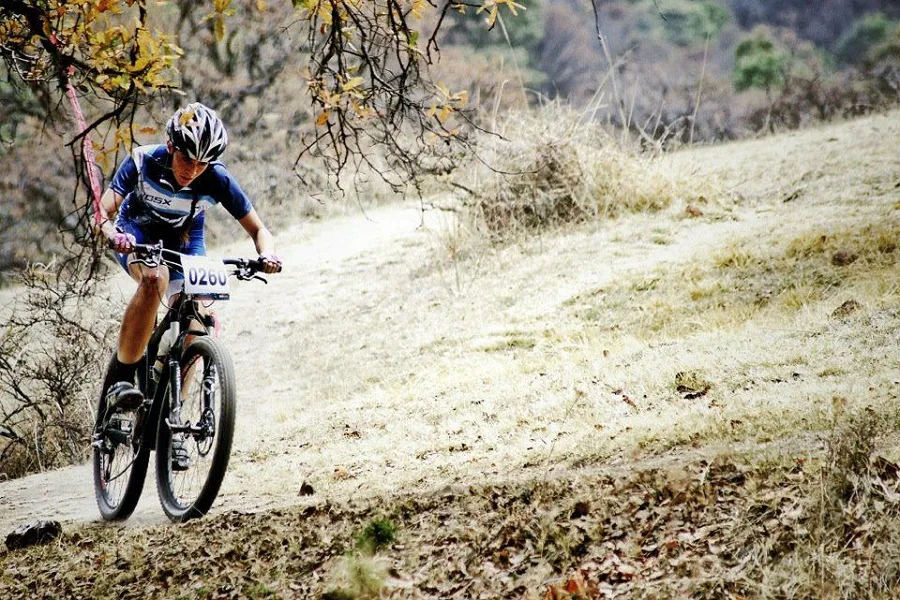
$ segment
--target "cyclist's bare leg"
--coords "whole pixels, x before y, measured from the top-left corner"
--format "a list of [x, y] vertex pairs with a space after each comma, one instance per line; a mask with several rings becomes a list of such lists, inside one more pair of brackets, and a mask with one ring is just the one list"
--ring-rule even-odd
[[[201, 301], [197, 301], [197, 311], [201, 317], [205, 317], [211, 312], [208, 307]], [[193, 318], [189, 323], [189, 330], [204, 330], [205, 326], [200, 322]], [[193, 375], [193, 365], [186, 372], [181, 373], [182, 385], [185, 381], [189, 381]], [[187, 347], [197, 336], [189, 334], [185, 338], [185, 347]], [[170, 302], [173, 303], [177, 300], [178, 294], [176, 294], [171, 297]]]
[[[211, 313], [209, 306], [204, 304], [203, 301], [197, 301], [197, 312], [200, 316], [205, 318], [207, 315]], [[189, 330], [205, 330], [205, 326], [199, 321], [195, 319], [191, 319], [189, 323]], [[169, 304], [174, 304], [180, 296], [180, 292], [171, 295], [168, 301]], [[195, 335], [187, 335], [185, 339], [185, 347], [189, 345], [195, 338]]]
[[144, 353], [154, 327], [157, 311], [161, 300], [165, 295], [169, 279], [168, 267], [163, 266], [151, 267], [138, 263], [132, 263], [129, 267], [129, 272], [138, 283], [138, 288], [127, 307], [121, 324], [117, 354], [118, 360], [123, 363], [130, 364], [136, 363]]

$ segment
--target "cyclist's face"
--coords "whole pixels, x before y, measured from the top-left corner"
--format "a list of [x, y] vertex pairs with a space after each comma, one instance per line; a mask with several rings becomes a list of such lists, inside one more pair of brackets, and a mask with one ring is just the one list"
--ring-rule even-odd
[[182, 186], [187, 186], [195, 179], [205, 171], [209, 163], [201, 162], [194, 160], [179, 150], [175, 149], [170, 142], [169, 147], [173, 153], [172, 170], [178, 184]]

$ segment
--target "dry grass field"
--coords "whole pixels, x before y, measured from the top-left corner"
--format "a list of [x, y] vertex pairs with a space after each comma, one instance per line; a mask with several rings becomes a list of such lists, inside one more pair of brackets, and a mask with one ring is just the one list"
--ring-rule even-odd
[[[222, 494], [209, 517], [180, 527], [165, 524], [152, 496], [152, 481], [130, 528], [96, 523], [89, 468], [80, 466], [0, 484], [0, 522], [5, 530], [32, 518], [63, 518], [67, 534], [49, 546], [1, 554], [0, 597], [131, 598], [376, 598], [673, 598], [891, 598], [900, 593], [900, 264], [900, 112], [772, 137], [680, 151], [655, 160], [656, 170], [696, 184], [654, 211], [629, 212], [491, 245], [481, 241], [451, 214], [404, 204], [294, 227], [278, 234], [286, 271], [267, 286], [245, 284], [218, 310], [240, 379], [237, 442]], [[243, 241], [216, 253], [245, 255], [251, 248]]]

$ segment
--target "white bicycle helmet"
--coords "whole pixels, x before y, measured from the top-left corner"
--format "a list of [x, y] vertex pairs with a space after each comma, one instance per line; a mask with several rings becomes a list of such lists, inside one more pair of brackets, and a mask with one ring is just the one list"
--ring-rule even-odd
[[167, 126], [168, 139], [176, 149], [181, 151], [189, 157], [199, 162], [208, 163], [219, 157], [226, 148], [228, 139], [225, 127], [215, 111], [197, 101], [177, 110], [170, 119]]

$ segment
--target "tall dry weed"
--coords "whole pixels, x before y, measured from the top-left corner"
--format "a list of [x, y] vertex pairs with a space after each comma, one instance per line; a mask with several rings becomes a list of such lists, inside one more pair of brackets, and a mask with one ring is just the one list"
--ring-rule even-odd
[[762, 571], [762, 597], [829, 598], [893, 598], [900, 582], [900, 466], [884, 458], [878, 452], [897, 430], [899, 414], [893, 406], [849, 406], [847, 398], [835, 397], [833, 401], [834, 424], [825, 436], [825, 454], [822, 461], [819, 482], [812, 480], [805, 516], [792, 532], [793, 539], [785, 546], [791, 549]]
[[703, 203], [724, 194], [713, 181], [699, 179], [665, 166], [653, 156], [622, 146], [599, 123], [592, 121], [590, 113], [576, 112], [558, 104], [530, 111], [510, 113], [496, 126], [497, 135], [483, 135], [476, 142], [476, 159], [457, 172], [453, 184], [468, 194], [463, 200], [465, 217], [476, 223], [484, 234], [496, 239], [508, 239], [513, 236], [561, 225], [612, 217], [629, 212], [659, 212], [677, 203]]
[[84, 460], [89, 448], [89, 433], [93, 421], [94, 399], [115, 331], [114, 310], [108, 297], [98, 293], [98, 279], [84, 272], [97, 266], [91, 257], [83, 255], [58, 268], [54, 266], [33, 265], [21, 273], [22, 290], [10, 313], [0, 323], [0, 478], [16, 478], [34, 472], [66, 466]]

